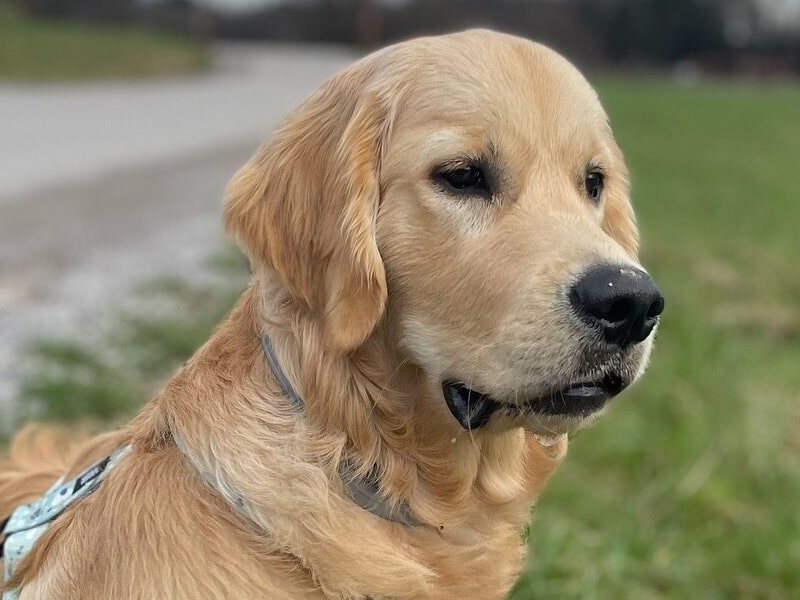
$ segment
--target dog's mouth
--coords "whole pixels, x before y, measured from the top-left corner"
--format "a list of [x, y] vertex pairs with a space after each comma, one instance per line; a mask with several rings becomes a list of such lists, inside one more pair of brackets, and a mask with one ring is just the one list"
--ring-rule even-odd
[[444, 396], [451, 413], [465, 429], [473, 430], [485, 425], [495, 412], [502, 412], [514, 416], [530, 414], [547, 417], [559, 417], [586, 418], [603, 408], [607, 401], [623, 391], [628, 384], [618, 373], [608, 373], [597, 380], [574, 383], [545, 395], [514, 403], [499, 401], [486, 394], [472, 389], [457, 380], [449, 379], [444, 381], [442, 385]]

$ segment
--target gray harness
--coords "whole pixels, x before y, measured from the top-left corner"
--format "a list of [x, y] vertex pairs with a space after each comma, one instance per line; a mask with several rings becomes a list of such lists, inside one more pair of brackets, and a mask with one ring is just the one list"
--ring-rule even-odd
[[[413, 514], [409, 506], [405, 502], [393, 506], [388, 503], [381, 491], [379, 473], [376, 465], [365, 478], [354, 477], [351, 463], [346, 459], [339, 464], [338, 472], [352, 501], [362, 508], [382, 518], [408, 526], [418, 526], [423, 524]], [[262, 335], [261, 344], [269, 365], [283, 393], [294, 405], [299, 410], [304, 410], [304, 402], [291, 385], [280, 366], [275, 356], [270, 340], [266, 335]]]
[[[384, 519], [410, 527], [422, 525], [415, 517], [407, 504], [402, 502], [392, 505], [387, 501], [380, 488], [380, 480], [377, 467], [373, 467], [366, 477], [356, 477], [351, 463], [346, 459], [339, 464], [338, 473], [352, 501], [361, 508]], [[193, 460], [182, 438], [176, 431], [172, 435], [177, 447], [192, 464], [195, 469], [208, 484], [224, 497], [239, 511], [243, 512], [245, 498], [231, 493], [226, 486], [221, 485], [218, 476]], [[261, 338], [261, 344], [268, 363], [284, 395], [298, 411], [302, 411], [306, 405], [291, 385], [276, 358], [269, 338], [264, 334]]]
[[[3, 582], [9, 580], [15, 566], [31, 549], [53, 520], [57, 517], [71, 504], [95, 490], [121, 458], [132, 449], [129, 445], [114, 451], [108, 456], [90, 466], [74, 478], [65, 482], [61, 478], [39, 499], [32, 503], [19, 506], [1, 527], [5, 539], [0, 548], [0, 554], [4, 562]], [[351, 463], [345, 459], [340, 463], [338, 471], [352, 501], [360, 507], [381, 518], [408, 526], [423, 525], [414, 516], [408, 504], [402, 503], [391, 505], [381, 491], [377, 466], [364, 478], [354, 477]], [[261, 344], [268, 363], [283, 393], [298, 410], [304, 410], [305, 403], [292, 387], [276, 359], [269, 337], [262, 335]], [[243, 506], [243, 499], [239, 497], [232, 498], [225, 493], [216, 476], [192, 462], [193, 466], [208, 484], [220, 493], [240, 512]], [[173, 432], [173, 437], [177, 447], [191, 461], [190, 457], [180, 437]], [[1, 600], [18, 600], [18, 590], [8, 590], [3, 593]]]

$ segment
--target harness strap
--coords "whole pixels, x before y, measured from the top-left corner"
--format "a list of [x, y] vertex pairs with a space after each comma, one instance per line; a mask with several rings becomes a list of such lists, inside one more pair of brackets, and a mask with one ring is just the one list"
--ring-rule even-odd
[[[351, 463], [345, 459], [340, 463], [338, 471], [352, 501], [362, 508], [382, 518], [408, 526], [418, 526], [423, 524], [413, 514], [409, 506], [404, 501], [394, 506], [387, 501], [380, 488], [380, 482], [379, 471], [376, 464], [365, 478], [358, 478], [353, 475], [354, 470]], [[305, 408], [305, 404], [301, 397], [294, 389], [280, 366], [269, 338], [265, 333], [261, 335], [261, 345], [269, 365], [283, 393], [299, 411]]]
[[[350, 498], [356, 505], [369, 512], [384, 519], [410, 527], [424, 524], [416, 518], [408, 505], [403, 502], [394, 504], [387, 501], [380, 487], [379, 471], [376, 464], [365, 478], [354, 476], [355, 469], [351, 462], [346, 459], [339, 464], [338, 472]], [[221, 482], [218, 474], [200, 464], [192, 457], [178, 432], [173, 431], [172, 435], [177, 447], [204, 480], [240, 512], [244, 512], [244, 498]], [[292, 386], [277, 360], [271, 343], [267, 335], [262, 335], [261, 343], [266, 359], [283, 394], [299, 412], [304, 409], [305, 403]]]
[[261, 340], [261, 346], [271, 370], [279, 385], [283, 393], [292, 403], [296, 408], [302, 410], [305, 406], [304, 402], [292, 386], [280, 365], [275, 355], [273, 347], [268, 336], [262, 333]]
[[[0, 555], [4, 564], [3, 581], [9, 580], [17, 563], [28, 553], [53, 520], [75, 501], [93, 492], [106, 477], [116, 463], [131, 451], [131, 445], [118, 449], [87, 468], [75, 477], [65, 482], [63, 477], [57, 480], [42, 497], [32, 503], [19, 506], [0, 526], [4, 539], [0, 544]], [[353, 502], [362, 508], [381, 518], [408, 526], [422, 525], [406, 503], [390, 504], [382, 493], [377, 464], [364, 479], [353, 476], [354, 469], [348, 459], [339, 464], [339, 474]], [[267, 335], [262, 335], [261, 344], [268, 363], [283, 393], [299, 411], [305, 408], [304, 402], [291, 385], [276, 358], [271, 344]], [[173, 437], [179, 450], [189, 459], [202, 477], [238, 510], [243, 510], [243, 497], [227, 493], [216, 476], [202, 468], [193, 461], [180, 437], [173, 432]], [[18, 600], [18, 590], [4, 590], [1, 600]]]
[[[3, 519], [5, 520], [0, 521], [0, 535], [2, 535], [9, 520], [10, 520], [10, 516]], [[5, 537], [0, 542], [0, 558], [4, 557]]]
[[[15, 566], [31, 549], [34, 544], [46, 530], [50, 523], [75, 501], [91, 493], [106, 477], [114, 465], [132, 449], [129, 445], [115, 451], [87, 468], [75, 477], [65, 482], [63, 477], [57, 480], [42, 497], [32, 503], [18, 506], [3, 525], [2, 532], [5, 538], [2, 548], [2, 554], [4, 565], [4, 581], [9, 580]], [[3, 593], [2, 600], [17, 600], [17, 590], [8, 590]]]

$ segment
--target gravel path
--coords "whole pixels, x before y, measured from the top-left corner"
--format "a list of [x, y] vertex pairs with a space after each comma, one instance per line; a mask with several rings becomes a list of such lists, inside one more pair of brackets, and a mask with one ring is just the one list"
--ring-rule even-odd
[[0, 82], [0, 306], [0, 415], [9, 407], [25, 368], [22, 351], [28, 340], [44, 335], [74, 335], [91, 337], [103, 316], [125, 299], [136, 283], [154, 276], [177, 274], [202, 277], [204, 262], [223, 239], [219, 219], [222, 188], [238, 166], [242, 164], [285, 113], [323, 79], [353, 58], [353, 54], [330, 48], [237, 46], [227, 45], [215, 49], [217, 67], [210, 74], [179, 79], [64, 85], [16, 85]]

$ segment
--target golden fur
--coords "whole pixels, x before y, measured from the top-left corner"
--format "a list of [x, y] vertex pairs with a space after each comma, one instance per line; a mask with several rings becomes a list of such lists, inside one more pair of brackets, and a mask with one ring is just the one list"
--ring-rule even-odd
[[[225, 197], [224, 224], [250, 256], [253, 283], [214, 334], [126, 428], [71, 445], [63, 434], [47, 429], [22, 431], [0, 466], [0, 518], [43, 492], [60, 474], [77, 471], [126, 442], [134, 446], [97, 491], [59, 516], [16, 571], [11, 586], [22, 586], [21, 600], [200, 598], [499, 599], [510, 589], [525, 555], [520, 535], [542, 486], [567, 451], [565, 433], [582, 424], [576, 419], [498, 416], [478, 431], [465, 431], [452, 418], [441, 395], [442, 376], [455, 376], [506, 401], [537, 394], [583, 370], [582, 334], [555, 298], [570, 279], [598, 259], [637, 266], [637, 234], [629, 201], [625, 166], [595, 93], [578, 72], [554, 52], [525, 40], [485, 30], [404, 42], [368, 56], [329, 80], [294, 112], [231, 181]], [[488, 145], [502, 163], [502, 190], [490, 203], [446, 197], [430, 184], [430, 171], [442, 158], [485, 151]], [[404, 500], [425, 525], [413, 528], [384, 520], [357, 507], [346, 494], [336, 469], [346, 455], [365, 473], [377, 463], [384, 491], [392, 501]], [[281, 365], [306, 404], [300, 412], [283, 396], [258, 345], [261, 332], [269, 334]], [[603, 163], [607, 185], [602, 205], [593, 207], [582, 194], [579, 176], [592, 160]], [[204, 482], [173, 441], [179, 433], [194, 463], [218, 474], [224, 494], [244, 498], [244, 517]], [[620, 365], [634, 378], [642, 373], [650, 350], [650, 340], [636, 346]]]

